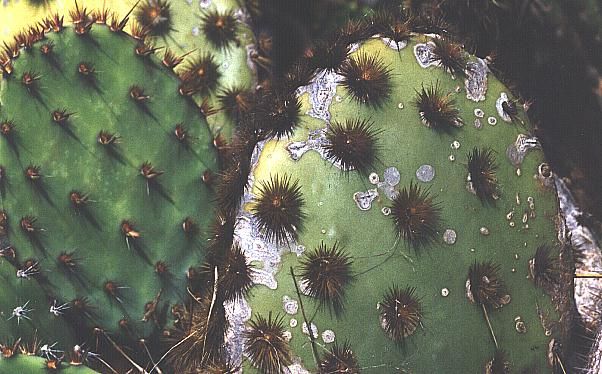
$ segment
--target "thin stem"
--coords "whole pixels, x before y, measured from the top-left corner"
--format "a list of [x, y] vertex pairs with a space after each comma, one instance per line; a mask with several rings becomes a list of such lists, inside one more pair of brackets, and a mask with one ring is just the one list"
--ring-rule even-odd
[[[150, 351], [149, 350], [144, 340], [141, 340], [141, 342], [150, 360], [153, 365], [156, 365]], [[163, 374], [163, 373], [157, 365], [156, 369], [158, 374]]]
[[574, 278], [591, 278], [595, 279], [602, 278], [602, 273], [598, 272], [580, 272], [574, 274]]
[[561, 359], [559, 355], [555, 353], [553, 354], [555, 355], [558, 362], [563, 373], [563, 374], [567, 374], [567, 371], [565, 369], [564, 364], [563, 364]]
[[320, 362], [316, 344], [315, 339], [311, 325], [306, 316], [300, 291], [294, 272], [292, 265], [290, 268], [290, 273], [292, 277], [295, 287], [298, 299], [299, 299], [299, 303], [303, 317], [308, 330], [311, 343], [313, 356], [317, 367], [319, 367], [319, 362]]
[[141, 367], [141, 366], [137, 364], [115, 343], [104, 330], [100, 330], [101, 332], [105, 337], [118, 352], [133, 366], [141, 373], [145, 374], [149, 374], [150, 373], [145, 370]]
[[99, 361], [109, 369], [115, 374], [120, 374], [112, 368], [106, 361], [99, 357], [95, 357], [95, 359]]
[[484, 304], [481, 304], [484, 315], [490, 331], [492, 337], [495, 344], [496, 348], [499, 348], [498, 343], [491, 324], [487, 311]]
[[169, 349], [157, 362], [151, 369], [150, 373], [152, 374], [152, 373], [158, 366], [172, 351], [192, 337], [194, 337], [194, 334], [190, 334], [185, 337], [185, 338], [181, 340]]
[[207, 325], [207, 332], [203, 335], [205, 335], [203, 341], [203, 353], [205, 356], [206, 343], [209, 329], [209, 325], [212, 314], [212, 313], [216, 300], [218, 288], [218, 268], [216, 265], [214, 268], [214, 279], [213, 292], [211, 304], [208, 313], [206, 325]]

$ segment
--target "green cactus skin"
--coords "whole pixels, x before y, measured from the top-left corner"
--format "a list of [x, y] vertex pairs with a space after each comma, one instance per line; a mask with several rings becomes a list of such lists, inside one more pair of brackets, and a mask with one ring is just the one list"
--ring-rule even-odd
[[[255, 79], [254, 68], [249, 56], [253, 49], [254, 42], [253, 35], [248, 25], [245, 24], [244, 13], [236, 0], [212, 0], [202, 2], [199, 7], [199, 1], [168, 1], [173, 21], [173, 30], [166, 35], [156, 37], [157, 45], [166, 45], [175, 52], [182, 54], [194, 50], [197, 54], [206, 53], [213, 55], [221, 73], [218, 88], [207, 97], [209, 105], [218, 111], [222, 107], [217, 96], [225, 90], [235, 87], [253, 91]], [[230, 12], [238, 18], [236, 30], [236, 42], [231, 42], [228, 48], [218, 48], [208, 40], [202, 29], [203, 24], [202, 20], [203, 16], [211, 12], [222, 14]], [[207, 121], [214, 134], [222, 134], [227, 140], [231, 137], [235, 122], [225, 111], [221, 110], [216, 113], [208, 116]], [[182, 63], [176, 70], [179, 74], [185, 67], [186, 63]], [[201, 103], [205, 97], [196, 97], [197, 102]]]
[[[44, 359], [36, 356], [21, 355], [17, 355], [10, 358], [4, 358], [0, 359], [0, 374], [7, 374], [20, 373], [53, 372], [50, 370], [46, 370], [46, 363]], [[62, 363], [57, 372], [64, 374], [87, 374], [96, 373], [96, 372], [83, 365], [79, 366], [75, 366]]]
[[[1, 207], [9, 216], [8, 238], [16, 250], [19, 263], [34, 257], [41, 266], [39, 282], [50, 299], [56, 298], [61, 304], [84, 296], [90, 301], [90, 315], [80, 327], [77, 334], [86, 336], [93, 327], [100, 327], [111, 334], [139, 338], [147, 336], [162, 325], [160, 311], [185, 297], [186, 270], [202, 257], [203, 238], [213, 214], [211, 189], [200, 178], [205, 171], [217, 172], [216, 158], [209, 130], [197, 106], [177, 94], [178, 80], [175, 74], [166, 70], [154, 56], [141, 57], [134, 53], [135, 41], [124, 33], [113, 33], [108, 27], [95, 25], [87, 35], [77, 35], [69, 28], [57, 33], [50, 33], [30, 51], [23, 51], [13, 64], [14, 72], [2, 80], [0, 117], [14, 121], [16, 125], [14, 137], [1, 139], [0, 160], [6, 171]], [[14, 287], [2, 292], [1, 340], [19, 337], [28, 342], [36, 329], [42, 342], [71, 341], [69, 329], [49, 320], [49, 300], [42, 299], [34, 278], [15, 281], [15, 269], [6, 261], [2, 261], [2, 274]], [[30, 300], [29, 306], [36, 310], [29, 321], [6, 320], [15, 305], [16, 299], [20, 302]], [[20, 225], [20, 218], [30, 215], [38, 217], [35, 226], [44, 230], [27, 237]], [[97, 138], [101, 130], [119, 134], [119, 142], [110, 150], [99, 143]], [[58, 267], [60, 252], [72, 252], [76, 267], [72, 274]], [[157, 171], [165, 171], [148, 185], [139, 168], [146, 162], [151, 162]], [[85, 209], [76, 210], [69, 198], [73, 189], [90, 196]], [[95, 71], [93, 84], [81, 76], [77, 67], [83, 60], [92, 63]], [[41, 167], [42, 179], [32, 183], [23, 173], [30, 163]], [[177, 123], [187, 127], [190, 142], [186, 145], [175, 139], [174, 128]], [[131, 221], [141, 238], [126, 238], [122, 229], [122, 220]], [[53, 123], [51, 112], [58, 109], [73, 113], [64, 124]], [[139, 85], [151, 99], [144, 102], [133, 100], [131, 89], [132, 85]], [[27, 72], [38, 74], [37, 88], [26, 88], [21, 77]], [[183, 229], [183, 222], [188, 216], [195, 222], [198, 232], [188, 236]], [[55, 44], [51, 56], [41, 55], [40, 46], [51, 41]], [[145, 304], [158, 300], [157, 313], [145, 315]], [[156, 269], [158, 261], [165, 261], [169, 271], [161, 277]], [[109, 281], [120, 287], [112, 296], [106, 286]], [[121, 319], [127, 320], [127, 329], [119, 328]], [[76, 311], [72, 302], [66, 316]]]
[[[4, 286], [0, 298], [1, 302], [0, 309], [1, 321], [0, 343], [14, 342], [19, 337], [45, 337], [45, 343], [52, 343], [57, 342], [60, 347], [67, 347], [74, 342], [74, 334], [69, 325], [63, 318], [57, 317], [49, 312], [52, 301], [48, 302], [48, 296], [43, 288], [33, 279], [26, 280], [18, 279], [15, 275], [15, 269], [5, 260], [0, 267], [0, 277]], [[30, 312], [26, 312], [25, 316], [18, 321], [17, 316], [13, 314], [14, 308], [22, 307], [25, 303]]]
[[[250, 56], [254, 50], [254, 40], [252, 32], [246, 22], [246, 14], [241, 6], [234, 0], [186, 1], [163, 0], [159, 2], [169, 8], [169, 30], [165, 33], [153, 33], [150, 27], [153, 43], [158, 47], [165, 47], [178, 56], [193, 51], [192, 56], [200, 54], [212, 54], [219, 68], [220, 76], [217, 88], [204, 97], [199, 96], [194, 98], [199, 104], [206, 100], [206, 105], [217, 112], [208, 116], [207, 120], [214, 135], [220, 134], [229, 140], [236, 121], [224, 111], [218, 97], [224, 90], [236, 87], [253, 91], [255, 83], [255, 68]], [[44, 6], [22, 3], [8, 4], [0, 15], [0, 21], [7, 26], [9, 32], [14, 33], [29, 26], [29, 20], [39, 18], [52, 12], [60, 12], [68, 22], [68, 12], [76, 6], [74, 0], [55, 0], [46, 2]], [[229, 12], [237, 19], [235, 41], [229, 44], [228, 48], [219, 48], [210, 42], [203, 31], [203, 16], [214, 11], [222, 15]], [[81, 9], [108, 9], [110, 18], [114, 12], [120, 20], [135, 6], [130, 17], [141, 24], [140, 11], [149, 4], [156, 4], [157, 0], [143, 0], [138, 3], [134, 0], [78, 0]], [[0, 36], [0, 41], [13, 42], [10, 36]], [[186, 66], [186, 61], [175, 70], [180, 74]], [[162, 57], [166, 50], [161, 50], [158, 54]], [[129, 26], [124, 31], [131, 32]]]
[[[314, 151], [308, 151], [297, 161], [292, 160], [287, 148], [292, 142], [306, 141], [310, 131], [325, 128], [325, 120], [303, 115], [300, 125], [289, 140], [270, 140], [264, 146], [252, 175], [254, 182], [252, 192], [259, 196], [258, 186], [276, 175], [290, 175], [293, 182], [298, 179], [305, 202], [304, 212], [307, 216], [297, 242], [289, 249], [282, 245], [282, 258], [275, 277], [279, 286], [274, 290], [261, 285], [254, 288], [248, 301], [253, 315], [284, 314], [282, 299], [286, 296], [298, 300], [289, 270], [291, 266], [299, 276], [300, 256], [290, 252], [302, 244], [309, 253], [323, 241], [329, 246], [337, 242], [353, 257], [356, 280], [346, 290], [346, 309], [339, 320], [325, 311], [316, 312], [317, 302], [303, 295], [306, 313], [321, 333], [327, 329], [334, 330], [339, 345], [348, 340], [362, 368], [384, 373], [402, 372], [421, 373], [480, 373], [494, 356], [495, 348], [481, 308], [467, 300], [466, 283], [469, 267], [476, 261], [491, 261], [501, 267], [499, 273], [511, 296], [510, 304], [488, 311], [500, 348], [505, 350], [514, 371], [548, 372], [547, 356], [550, 339], [545, 333], [537, 308], [546, 316], [546, 330], [558, 316], [554, 306], [544, 291], [528, 280], [529, 262], [539, 245], [546, 244], [557, 249], [560, 244], [557, 234], [558, 206], [553, 188], [544, 187], [536, 175], [545, 158], [540, 150], [530, 150], [518, 168], [512, 165], [506, 155], [507, 148], [515, 142], [519, 134], [529, 134], [527, 119], [521, 110], [514, 122], [505, 122], [496, 110], [496, 101], [507, 89], [489, 73], [485, 101], [475, 102], [467, 99], [463, 78], [453, 78], [437, 65], [424, 68], [418, 64], [413, 52], [415, 45], [429, 41], [429, 36], [413, 36], [407, 46], [398, 52], [377, 39], [366, 41], [352, 57], [362, 53], [379, 56], [391, 71], [392, 95], [381, 107], [372, 107], [355, 102], [348, 91], [339, 84], [329, 108], [331, 120], [370, 119], [381, 132], [378, 137], [380, 151], [374, 169], [382, 182], [384, 169], [395, 166], [402, 177], [397, 189], [415, 184], [428, 189], [440, 204], [442, 224], [433, 244], [415, 251], [402, 240], [397, 240], [393, 220], [380, 210], [393, 204], [381, 191], [369, 210], [361, 211], [353, 200], [353, 194], [377, 187], [356, 172], [345, 173]], [[400, 349], [379, 326], [378, 304], [392, 285], [415, 287], [424, 309], [422, 324]], [[449, 93], [456, 101], [464, 126], [447, 132], [439, 132], [423, 125], [413, 103], [422, 86], [427, 86], [437, 81], [444, 94]], [[492, 149], [498, 166], [497, 176], [502, 194], [494, 205], [481, 204], [477, 196], [467, 190], [467, 155], [475, 147]], [[299, 324], [291, 329], [293, 355], [301, 358], [303, 367], [311, 371], [316, 367], [308, 337], [301, 332], [303, 318], [300, 311], [293, 315], [286, 315], [285, 323], [294, 317]], [[428, 183], [417, 180], [416, 171], [424, 164], [434, 166], [435, 178]], [[454, 229], [458, 236], [453, 245], [443, 242], [445, 229]], [[312, 108], [308, 93], [303, 91], [301, 113], [308, 113]], [[484, 112], [481, 129], [474, 126], [476, 108]], [[318, 353], [322, 356], [331, 346], [318, 338]], [[524, 212], [529, 217], [531, 197], [537, 217], [522, 222]], [[248, 245], [245, 252], [251, 261], [260, 261]], [[524, 322], [526, 333], [517, 331], [517, 322]], [[241, 243], [249, 243], [249, 237], [239, 231]], [[250, 212], [253, 204], [248, 202], [242, 211]], [[496, 126], [488, 124], [488, 116], [496, 119]]]

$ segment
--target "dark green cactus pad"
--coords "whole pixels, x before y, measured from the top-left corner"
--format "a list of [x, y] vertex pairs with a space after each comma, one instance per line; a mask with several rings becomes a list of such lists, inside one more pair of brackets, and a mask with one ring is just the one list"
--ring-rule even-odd
[[58, 372], [62, 374], [91, 374], [96, 372], [83, 365], [77, 366], [61, 363], [56, 366], [56, 370], [53, 370], [54, 366], [48, 367], [45, 359], [36, 356], [18, 355], [13, 357], [0, 359], [0, 373], [5, 374], [13, 373]]
[[[57, 342], [57, 346], [64, 348], [73, 343], [74, 334], [69, 325], [63, 318], [51, 313], [50, 309], [54, 302], [50, 299], [41, 285], [33, 279], [26, 280], [16, 277], [17, 269], [10, 265], [5, 259], [0, 267], [0, 277], [4, 286], [0, 295], [1, 302], [0, 309], [0, 343], [5, 344], [12, 344], [20, 337], [26, 338], [45, 337], [45, 344]], [[53, 304], [59, 307], [60, 304]]]
[[[255, 49], [253, 35], [247, 23], [248, 19], [245, 8], [235, 0], [185, 1], [161, 0], [124, 1], [120, 0], [78, 0], [79, 9], [87, 9], [89, 14], [95, 16], [106, 15], [109, 22], [115, 18], [119, 21], [127, 15], [131, 21], [123, 31], [132, 33], [132, 25], [136, 24], [139, 31], [143, 30], [150, 37], [146, 40], [159, 50], [158, 54], [162, 57], [168, 52], [174, 57], [179, 58], [190, 52], [192, 57], [198, 55], [212, 55], [218, 67], [219, 79], [217, 85], [202, 95], [195, 95], [195, 100], [204, 107], [208, 115], [207, 120], [214, 135], [220, 134], [229, 139], [235, 124], [237, 115], [228, 110], [220, 98], [226, 93], [236, 89], [245, 92], [238, 100], [244, 100], [244, 96], [253, 91], [255, 83], [255, 61], [258, 55]], [[31, 19], [37, 19], [55, 12], [65, 16], [65, 21], [69, 23], [69, 12], [75, 8], [75, 0], [54, 0], [41, 2], [11, 2], [1, 6], [0, 22], [6, 25], [7, 36], [0, 36], [0, 40], [10, 45], [18, 32], [31, 26]], [[180, 64], [177, 70], [180, 74], [189, 65], [185, 62]], [[217, 36], [211, 36], [209, 30], [218, 30]], [[223, 29], [229, 32], [218, 32]]]
[[[202, 181], [218, 170], [211, 142], [212, 137], [198, 107], [178, 94], [179, 79], [152, 56], [135, 55], [136, 41], [122, 32], [113, 32], [104, 26], [95, 26], [87, 34], [77, 35], [71, 28], [48, 35], [14, 61], [13, 72], [2, 80], [0, 117], [15, 124], [14, 130], [0, 139], [0, 163], [4, 168], [2, 191], [2, 208], [8, 215], [8, 238], [16, 253], [17, 268], [23, 268], [24, 261], [31, 259], [39, 263], [40, 271], [16, 283], [2, 294], [2, 336], [29, 338], [39, 322], [38, 333], [45, 342], [61, 341], [45, 318], [38, 320], [38, 313], [47, 312], [54, 299], [70, 306], [62, 315], [72, 322], [81, 322], [79, 334], [88, 335], [93, 327], [135, 338], [143, 337], [163, 326], [169, 305], [185, 297], [186, 270], [201, 258], [207, 224], [212, 220], [211, 187]], [[23, 321], [15, 331], [17, 320], [4, 318], [14, 308], [15, 298], [36, 310], [29, 321]], [[1, 265], [4, 276], [14, 278], [16, 269], [6, 260]], [[30, 290], [37, 282], [47, 292], [46, 300]], [[80, 311], [73, 301], [84, 298], [89, 306]], [[176, 136], [176, 125], [187, 130], [184, 140]], [[49, 54], [43, 54], [41, 46], [51, 43], [53, 47]], [[27, 75], [34, 78], [34, 84], [27, 85]]]

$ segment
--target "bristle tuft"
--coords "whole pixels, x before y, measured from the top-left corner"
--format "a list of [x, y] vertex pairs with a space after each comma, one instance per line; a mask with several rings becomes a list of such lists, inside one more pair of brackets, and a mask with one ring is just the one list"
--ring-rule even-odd
[[392, 286], [388, 291], [379, 305], [381, 326], [390, 338], [398, 344], [403, 345], [408, 337], [414, 334], [419, 326], [421, 326], [423, 317], [423, 309], [421, 301], [415, 295], [415, 288], [409, 287], [402, 289], [397, 286]]
[[336, 121], [332, 122], [326, 134], [328, 144], [324, 146], [327, 157], [335, 163], [339, 165], [343, 171], [357, 170], [361, 175], [366, 175], [374, 169], [374, 165], [378, 158], [378, 136], [381, 132], [374, 128], [374, 123], [366, 120], [352, 119], [354, 120], [348, 120], [343, 124]]
[[468, 58], [468, 56], [461, 45], [451, 40], [447, 37], [439, 37], [433, 39], [434, 45], [430, 59], [430, 62], [437, 63], [448, 73], [458, 76], [464, 76]]
[[326, 307], [338, 317], [343, 313], [344, 307], [346, 288], [351, 284], [354, 279], [354, 275], [352, 269], [353, 259], [335, 242], [331, 247], [327, 247], [323, 242], [313, 252], [309, 253], [300, 262], [302, 282], [306, 285], [306, 289], [310, 296], [315, 298], [319, 301], [321, 309]]
[[385, 65], [382, 59], [377, 55], [369, 55], [365, 53], [360, 53], [357, 57], [353, 57], [347, 60], [340, 69], [340, 74], [344, 77], [341, 83], [349, 92], [354, 99], [361, 104], [365, 104], [371, 107], [379, 108], [388, 100], [392, 92], [391, 77], [391, 71], [389, 67]]
[[245, 333], [246, 344], [245, 345], [245, 354], [256, 368], [265, 373], [283, 373], [287, 372], [287, 366], [292, 363], [291, 349], [284, 335], [285, 330], [283, 323], [283, 318], [280, 316], [273, 318], [270, 311], [267, 319], [259, 314], [250, 322], [250, 326]]
[[237, 33], [237, 20], [232, 9], [222, 13], [215, 10], [205, 13], [201, 18], [201, 27], [204, 34], [208, 41], [215, 47], [219, 49], [228, 49], [233, 43], [238, 44], [236, 33]]
[[504, 283], [499, 276], [500, 266], [490, 262], [475, 262], [470, 266], [466, 285], [467, 297], [471, 302], [486, 308], [498, 308], [506, 304], [510, 301], [510, 297], [507, 292], [506, 287]]
[[417, 93], [415, 104], [419, 112], [419, 115], [424, 125], [430, 128], [440, 131], [448, 131], [462, 126], [463, 122], [460, 117], [460, 113], [453, 98], [449, 94], [443, 95], [438, 82], [435, 85], [431, 84], [428, 88], [422, 87], [421, 91]]
[[476, 146], [467, 156], [468, 161], [467, 165], [469, 176], [469, 189], [474, 191], [478, 198], [484, 203], [494, 204], [499, 197], [499, 186], [496, 173], [498, 168], [493, 154], [493, 150], [489, 148], [479, 150]]
[[404, 187], [393, 201], [393, 205], [391, 208], [391, 216], [394, 222], [398, 236], [406, 241], [409, 245], [415, 249], [419, 249], [430, 245], [436, 241], [441, 222], [441, 210], [439, 203], [433, 202], [434, 198], [430, 194], [428, 190], [424, 190], [412, 182], [408, 188]]
[[319, 364], [319, 374], [359, 374], [361, 371], [357, 358], [350, 346], [348, 341], [345, 341], [342, 346], [335, 342], [329, 351], [324, 354]]
[[144, 0], [138, 7], [135, 12], [135, 18], [139, 25], [148, 32], [148, 35], [155, 36], [166, 36], [172, 28], [172, 22], [170, 6], [169, 2], [164, 0]]
[[300, 230], [302, 230], [302, 226], [305, 214], [302, 210], [305, 204], [298, 181], [291, 182], [290, 176], [272, 176], [269, 181], [261, 181], [259, 184], [259, 193], [252, 208], [252, 212], [257, 221], [258, 227], [263, 237], [271, 241], [281, 244], [287, 244], [297, 240]]

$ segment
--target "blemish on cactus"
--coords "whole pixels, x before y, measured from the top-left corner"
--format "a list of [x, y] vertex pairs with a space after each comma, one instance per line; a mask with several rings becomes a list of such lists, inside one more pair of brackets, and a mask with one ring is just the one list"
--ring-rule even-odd
[[[485, 60], [478, 58], [474, 61], [469, 61], [466, 65], [467, 77], [465, 80], [466, 98], [476, 102], [484, 101], [486, 98], [486, 94], [488, 86], [487, 74], [489, 69]], [[476, 116], [482, 119], [482, 116]]]
[[433, 61], [432, 55], [435, 44], [431, 40], [425, 44], [419, 43], [414, 46], [414, 55], [418, 63], [422, 68], [426, 68], [433, 65], [437, 65], [437, 62]]
[[[297, 300], [293, 299], [286, 295], [285, 294], [282, 298], [282, 300], [283, 308], [286, 313], [290, 315], [294, 315], [298, 313], [299, 308], [299, 304]], [[290, 327], [295, 327], [297, 322], [297, 321], [298, 320], [294, 319], [295, 321], [296, 322], [291, 323], [295, 325]], [[291, 321], [293, 320], [292, 318]]]
[[370, 189], [365, 192], [358, 192], [354, 193], [353, 198], [357, 206], [360, 210], [365, 211], [369, 210], [372, 206], [372, 202], [379, 196], [377, 189]]
[[336, 337], [334, 331], [330, 330], [331, 329], [327, 329], [323, 331], [321, 335], [322, 341], [327, 344], [333, 343], [334, 342]]
[[498, 115], [506, 122], [511, 122], [518, 117], [518, 110], [515, 102], [511, 100], [505, 92], [501, 92], [499, 96], [496, 101], [496, 107]]
[[536, 175], [537, 180], [538, 179], [542, 186], [549, 188], [553, 188], [555, 184], [554, 178], [554, 174], [551, 170], [550, 166], [547, 163], [543, 163], [538, 166], [538, 171]]
[[451, 245], [455, 244], [455, 243], [457, 239], [457, 234], [455, 230], [451, 229], [446, 229], [443, 234], [443, 240], [446, 244]]
[[433, 166], [432, 165], [424, 164], [426, 165], [421, 165], [416, 171], [416, 176], [419, 181], [427, 183], [432, 181], [434, 179], [435, 175], [435, 170]]
[[336, 94], [336, 90], [337, 86], [343, 77], [334, 71], [325, 70], [320, 72], [312, 79], [311, 74], [303, 79], [310, 79], [312, 82], [302, 82], [307, 84], [300, 86], [297, 90], [297, 95], [300, 96], [306, 92], [309, 94], [311, 109], [307, 114], [312, 117], [324, 120], [324, 121], [329, 122], [331, 117], [330, 108], [332, 101]]
[[519, 134], [514, 142], [509, 145], [506, 150], [506, 155], [510, 161], [515, 167], [519, 167], [522, 163], [527, 153], [531, 150], [541, 148], [541, 145], [536, 137], [530, 137], [525, 134]]

